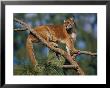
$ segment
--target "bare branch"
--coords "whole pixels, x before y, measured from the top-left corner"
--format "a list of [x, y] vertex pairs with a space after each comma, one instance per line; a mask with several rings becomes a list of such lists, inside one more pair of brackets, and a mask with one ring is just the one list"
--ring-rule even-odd
[[22, 28], [24, 28], [26, 30], [30, 30], [31, 29], [31, 25], [28, 24], [16, 18], [13, 19], [20, 24], [21, 24]]
[[61, 67], [66, 68], [74, 68], [74, 65], [64, 65]]
[[16, 29], [13, 30], [15, 31], [26, 31], [26, 29], [20, 28]]
[[80, 51], [80, 54], [85, 54], [93, 56], [97, 56], [97, 53], [93, 53], [89, 51]]

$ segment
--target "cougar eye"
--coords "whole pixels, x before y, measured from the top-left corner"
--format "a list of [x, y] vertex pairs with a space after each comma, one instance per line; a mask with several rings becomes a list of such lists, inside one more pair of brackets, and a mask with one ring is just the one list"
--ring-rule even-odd
[[69, 24], [69, 22], [66, 23]]

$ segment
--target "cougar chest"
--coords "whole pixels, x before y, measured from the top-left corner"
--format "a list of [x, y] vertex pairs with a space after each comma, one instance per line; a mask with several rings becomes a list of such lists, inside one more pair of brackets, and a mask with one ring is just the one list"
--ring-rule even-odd
[[76, 40], [76, 33], [72, 33], [70, 36], [74, 39], [72, 40]]

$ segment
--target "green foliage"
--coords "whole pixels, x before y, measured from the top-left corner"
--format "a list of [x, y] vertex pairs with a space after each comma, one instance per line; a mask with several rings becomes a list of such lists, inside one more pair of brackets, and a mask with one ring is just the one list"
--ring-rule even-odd
[[48, 59], [42, 59], [44, 60], [39, 59], [38, 62], [39, 60], [39, 65], [35, 67], [31, 66], [33, 65], [28, 65], [16, 66], [18, 65], [14, 66], [14, 75], [64, 75], [63, 70], [62, 68], [61, 68], [65, 61], [65, 60], [61, 55], [61, 58], [60, 56], [58, 60], [58, 58], [54, 58], [56, 57], [54, 53], [55, 52], [50, 52], [48, 56]]

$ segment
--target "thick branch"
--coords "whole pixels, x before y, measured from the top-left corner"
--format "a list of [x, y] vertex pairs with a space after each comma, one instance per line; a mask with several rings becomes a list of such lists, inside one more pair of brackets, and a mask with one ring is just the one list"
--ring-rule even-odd
[[49, 48], [55, 52], [58, 52], [59, 53], [64, 57], [74, 66], [74, 70], [80, 75], [84, 75], [84, 72], [83, 71], [79, 66], [75, 60], [73, 60], [73, 59], [68, 53], [63, 50], [59, 48], [56, 48], [53, 46], [39, 35], [38, 33], [31, 29], [31, 26], [25, 23], [20, 20], [16, 19], [14, 19], [16, 22], [21, 23], [25, 26], [27, 30], [28, 30], [36, 37], [42, 42], [43, 42], [44, 46], [45, 45]]

